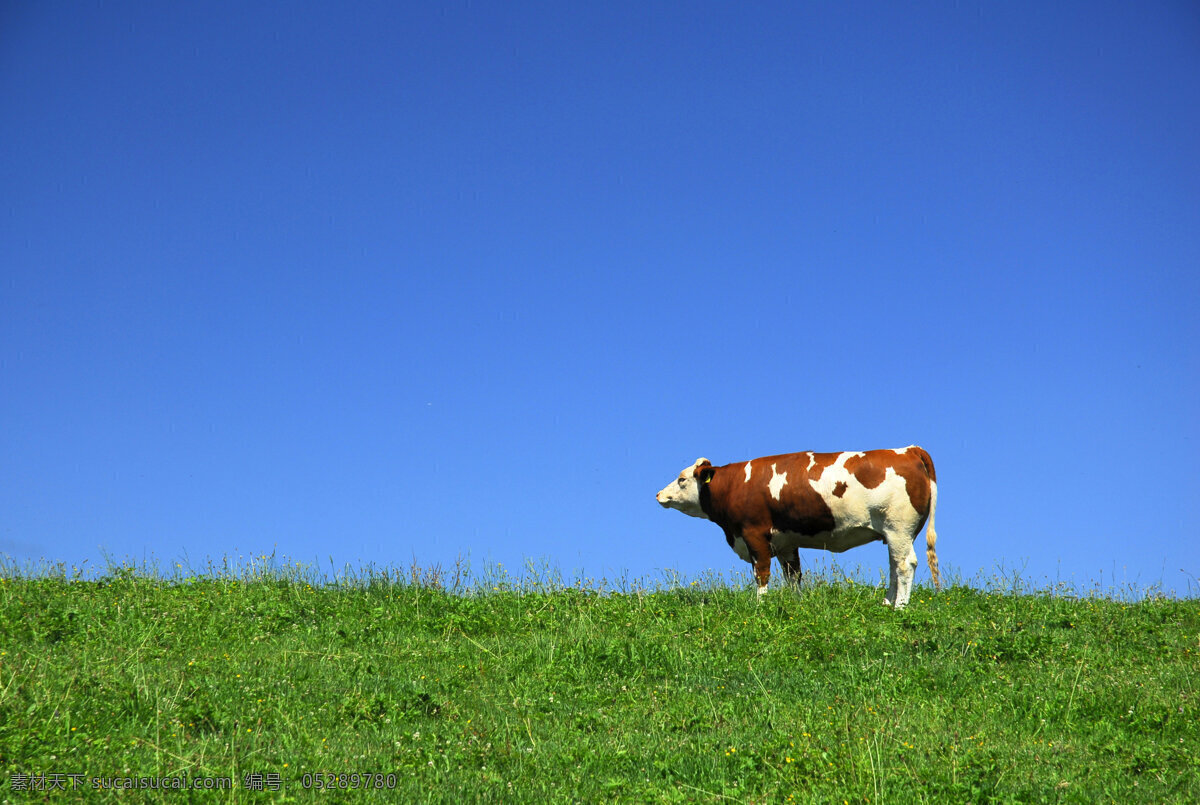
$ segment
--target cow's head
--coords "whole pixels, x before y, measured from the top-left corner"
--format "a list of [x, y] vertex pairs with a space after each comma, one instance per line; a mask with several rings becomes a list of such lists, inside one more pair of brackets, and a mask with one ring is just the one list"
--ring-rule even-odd
[[706, 518], [700, 503], [700, 491], [701, 485], [710, 481], [714, 471], [710, 462], [704, 458], [698, 458], [692, 465], [681, 471], [677, 479], [657, 493], [656, 499], [664, 508], [673, 508], [694, 517]]

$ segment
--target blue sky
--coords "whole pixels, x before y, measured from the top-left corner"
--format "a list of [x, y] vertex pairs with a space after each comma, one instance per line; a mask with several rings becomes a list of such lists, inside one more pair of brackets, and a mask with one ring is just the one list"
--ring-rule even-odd
[[[938, 465], [941, 562], [968, 578], [1016, 568], [1033, 581], [1126, 582], [1200, 592], [1198, 408], [1200, 388], [1200, 12], [1194, 3], [329, 3], [5, 3], [0, 16], [0, 552], [17, 562], [204, 561], [268, 554], [341, 566], [547, 561], [571, 578], [743, 569], [716, 526], [659, 509], [652, 495], [700, 454], [723, 464], [770, 453], [924, 445]], [[883, 546], [864, 546], [840, 558], [877, 576], [887, 565]]]

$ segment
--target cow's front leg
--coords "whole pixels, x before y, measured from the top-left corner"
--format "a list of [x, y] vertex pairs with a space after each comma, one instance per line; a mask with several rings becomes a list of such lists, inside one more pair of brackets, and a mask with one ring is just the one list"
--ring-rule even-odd
[[785, 582], [798, 589], [801, 581], [801, 567], [798, 549], [792, 549], [790, 552], [783, 554], [778, 557]]
[[768, 533], [744, 532], [743, 538], [749, 551], [754, 569], [754, 573], [757, 584], [757, 595], [759, 600], [767, 592], [770, 574], [771, 551]]

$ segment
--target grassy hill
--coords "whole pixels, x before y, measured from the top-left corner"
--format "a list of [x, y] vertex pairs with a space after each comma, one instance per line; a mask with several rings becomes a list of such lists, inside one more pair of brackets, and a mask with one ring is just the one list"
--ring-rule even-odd
[[[416, 801], [1112, 802], [1200, 802], [1200, 601], [1153, 597], [1137, 602], [1055, 595], [986, 593], [960, 585], [938, 593], [918, 587], [907, 612], [880, 607], [882, 589], [841, 579], [808, 577], [801, 595], [775, 588], [760, 604], [750, 590], [710, 580], [659, 590], [512, 583], [495, 573], [470, 587], [421, 572], [406, 580], [378, 572], [322, 586], [285, 572], [223, 573], [172, 579], [124, 568], [97, 582], [8, 570], [0, 585], [0, 797], [9, 801]], [[203, 794], [93, 790], [98, 781], [127, 786], [134, 777], [176, 778], [186, 774], [189, 785], [229, 777], [233, 788]]]

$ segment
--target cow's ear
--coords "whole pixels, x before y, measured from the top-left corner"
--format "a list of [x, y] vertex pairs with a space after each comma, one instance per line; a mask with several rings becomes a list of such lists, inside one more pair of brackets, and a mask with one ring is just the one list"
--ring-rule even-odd
[[696, 477], [700, 482], [705, 484], [710, 483], [715, 473], [715, 469], [710, 465], [697, 468]]

